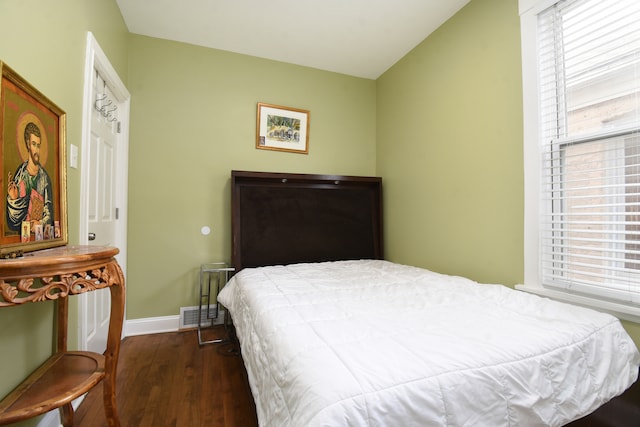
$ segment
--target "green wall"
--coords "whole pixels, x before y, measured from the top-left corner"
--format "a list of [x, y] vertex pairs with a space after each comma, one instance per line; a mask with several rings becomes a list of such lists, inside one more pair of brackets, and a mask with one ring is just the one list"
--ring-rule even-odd
[[[93, 0], [63, 0], [53, 1], [31, 0], [0, 0], [0, 60], [6, 63], [31, 84], [42, 92], [67, 113], [67, 143], [81, 147], [84, 67], [87, 31], [92, 31], [121, 77], [126, 83], [127, 67], [127, 30], [115, 1]], [[50, 302], [0, 309], [0, 367], [0, 397], [9, 392], [31, 371], [50, 355], [52, 348], [52, 324], [53, 306]], [[78, 228], [80, 177], [81, 169], [69, 169], [67, 173], [68, 199], [69, 240], [72, 245], [78, 242]], [[77, 306], [72, 302], [70, 309], [70, 348], [77, 343], [77, 326], [73, 321], [77, 316]], [[36, 419], [18, 425], [36, 425]]]
[[[128, 289], [127, 320], [179, 314], [179, 307], [197, 305], [197, 285], [199, 266], [203, 262], [230, 261], [230, 171], [238, 170], [355, 175], [375, 175], [376, 102], [374, 81], [216, 50], [140, 36], [132, 35], [129, 40], [129, 89], [132, 95], [129, 171]], [[256, 109], [258, 101], [310, 110], [309, 155], [255, 149]], [[205, 225], [213, 229], [209, 236], [201, 235], [200, 228]]]
[[422, 266], [444, 273], [467, 276], [478, 281], [513, 285], [523, 280], [523, 187], [522, 112], [519, 19], [516, 0], [475, 0], [470, 3], [377, 80], [378, 172], [385, 180], [385, 198], [386, 250], [390, 260]]

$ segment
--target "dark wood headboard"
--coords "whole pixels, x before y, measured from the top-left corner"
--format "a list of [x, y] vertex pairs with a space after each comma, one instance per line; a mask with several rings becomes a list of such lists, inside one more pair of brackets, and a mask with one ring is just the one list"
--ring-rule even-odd
[[378, 177], [369, 177], [232, 171], [231, 178], [232, 204], [232, 262], [237, 272], [243, 268], [271, 265], [358, 259], [383, 259], [382, 216], [382, 180]]

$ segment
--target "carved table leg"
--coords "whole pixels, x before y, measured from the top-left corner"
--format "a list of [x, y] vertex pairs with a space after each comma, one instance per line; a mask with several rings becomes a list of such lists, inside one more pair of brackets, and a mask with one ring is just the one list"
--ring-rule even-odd
[[103, 393], [105, 416], [110, 427], [120, 427], [120, 423], [117, 412], [116, 391], [116, 375], [124, 315], [125, 297], [125, 290], [124, 277], [118, 264], [114, 262], [111, 266], [114, 269], [111, 272], [116, 279], [114, 284], [110, 288], [111, 306], [109, 332], [107, 340], [107, 348], [104, 354], [105, 358], [105, 376], [103, 380]]
[[71, 403], [60, 406], [59, 411], [61, 420], [61, 424], [65, 427], [73, 427], [74, 417], [74, 411]]

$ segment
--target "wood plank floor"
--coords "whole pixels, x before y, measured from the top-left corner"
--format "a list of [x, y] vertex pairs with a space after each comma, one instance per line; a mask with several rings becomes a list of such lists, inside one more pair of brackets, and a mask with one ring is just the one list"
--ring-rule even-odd
[[[242, 360], [232, 344], [211, 344], [199, 346], [196, 331], [181, 332], [128, 337], [122, 342], [117, 376], [117, 404], [122, 427], [196, 427], [200, 426], [217, 427], [257, 427], [255, 408], [248, 384]], [[89, 393], [76, 412], [74, 425], [80, 427], [107, 427], [102, 404], [102, 386], [97, 386]]]
[[[255, 406], [246, 377], [246, 372], [236, 346], [229, 344], [211, 344], [199, 346], [196, 331], [179, 332], [129, 337], [122, 342], [118, 369], [117, 386], [117, 402], [122, 427], [258, 427]], [[570, 427], [640, 427], [640, 380], [623, 396], [605, 405], [590, 416], [569, 424]], [[97, 386], [89, 393], [76, 412], [74, 425], [78, 427], [108, 427], [104, 415], [102, 403], [102, 386]]]

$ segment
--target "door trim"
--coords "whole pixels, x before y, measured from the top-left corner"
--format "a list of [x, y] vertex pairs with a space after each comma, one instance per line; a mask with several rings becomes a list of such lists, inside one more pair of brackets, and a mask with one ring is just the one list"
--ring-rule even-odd
[[[93, 75], [96, 69], [109, 87], [113, 95], [120, 104], [118, 111], [118, 116], [121, 123], [116, 159], [118, 166], [115, 185], [116, 203], [119, 209], [119, 217], [114, 244], [119, 248], [120, 252], [116, 257], [126, 278], [127, 242], [127, 223], [128, 211], [127, 204], [128, 170], [129, 123], [130, 105], [130, 94], [91, 32], [88, 32], [85, 61], [82, 132], [80, 200], [79, 227], [79, 244], [84, 245], [88, 244], [89, 223], [88, 219], [89, 207], [89, 167], [83, 167], [89, 163], [89, 149], [91, 137], [91, 117], [93, 105]], [[85, 350], [87, 346], [86, 339], [86, 319], [87, 306], [85, 298], [80, 298], [78, 316], [78, 345], [80, 350]]]

